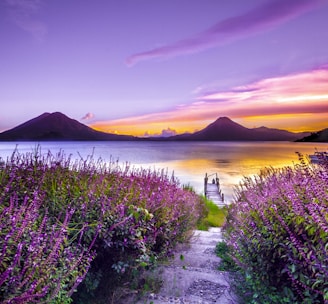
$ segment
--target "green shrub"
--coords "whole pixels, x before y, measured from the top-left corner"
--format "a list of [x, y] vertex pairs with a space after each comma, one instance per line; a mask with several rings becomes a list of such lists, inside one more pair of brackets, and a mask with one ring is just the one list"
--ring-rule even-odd
[[228, 271], [233, 272], [241, 269], [236, 265], [231, 255], [231, 250], [228, 246], [226, 242], [222, 241], [223, 242], [219, 242], [216, 246], [215, 253], [216, 251], [217, 256], [221, 258], [221, 261], [219, 266], [219, 270], [224, 271]]
[[229, 208], [225, 228], [225, 236], [233, 258], [241, 269], [248, 289], [251, 290], [250, 303], [326, 303], [328, 299], [328, 191], [328, 173], [326, 167], [307, 165], [301, 158], [301, 163], [293, 168], [273, 169], [268, 169], [253, 178], [245, 178], [236, 191], [237, 199]]
[[[100, 160], [95, 161], [91, 157], [86, 160], [73, 161], [62, 152], [55, 154], [42, 154], [38, 151], [31, 153], [21, 154], [16, 151], [6, 162], [1, 163], [0, 174], [0, 301], [4, 303], [22, 303], [23, 300], [30, 303], [38, 303], [43, 300], [69, 303], [72, 294], [78, 286], [78, 292], [73, 295], [75, 301], [79, 303], [91, 303], [94, 297], [98, 298], [98, 303], [105, 302], [119, 284], [128, 282], [132, 271], [149, 267], [159, 258], [166, 256], [177, 243], [186, 239], [203, 213], [203, 205], [198, 195], [191, 191], [182, 189], [176, 179], [165, 174], [163, 170], [158, 171], [130, 169], [128, 164], [122, 167], [116, 163], [105, 163]], [[34, 260], [39, 260], [41, 266], [36, 268]]]

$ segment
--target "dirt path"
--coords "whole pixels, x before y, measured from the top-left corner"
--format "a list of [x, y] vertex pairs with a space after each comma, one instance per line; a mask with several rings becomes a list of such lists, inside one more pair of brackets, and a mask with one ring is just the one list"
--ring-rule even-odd
[[162, 266], [162, 276], [163, 284], [158, 294], [150, 294], [146, 297], [138, 301], [137, 304], [163, 304], [167, 303], [202, 304], [211, 304], [215, 303], [226, 304], [238, 304], [237, 299], [232, 293], [229, 285], [228, 274], [217, 270], [220, 260], [216, 255], [214, 251], [217, 243], [222, 240], [222, 237], [220, 228], [212, 228], [208, 231], [200, 231], [196, 230], [189, 244], [178, 247], [173, 261], [167, 265]]

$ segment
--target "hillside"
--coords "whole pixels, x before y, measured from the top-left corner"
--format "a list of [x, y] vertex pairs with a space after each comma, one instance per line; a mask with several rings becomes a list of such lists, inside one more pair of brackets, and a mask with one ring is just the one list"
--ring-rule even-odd
[[264, 127], [257, 128], [251, 129], [245, 127], [237, 123], [226, 117], [220, 117], [214, 122], [209, 125], [205, 128], [199, 131], [192, 134], [187, 134], [179, 135], [169, 138], [169, 140], [202, 141], [294, 141], [303, 137], [309, 135], [309, 133], [295, 133], [277, 129], [272, 129]]
[[298, 140], [298, 141], [303, 142], [328, 142], [328, 128], [327, 128], [317, 132], [313, 133], [310, 135]]
[[0, 134], [0, 140], [3, 141], [76, 141], [86, 141], [129, 140], [136, 140], [137, 138], [130, 136], [116, 135], [97, 131], [59, 112], [52, 113], [45, 113], [14, 128], [1, 133]]
[[[302, 140], [311, 133], [294, 133], [282, 130], [263, 127], [250, 129], [239, 124], [226, 117], [221, 117], [203, 129], [195, 133], [178, 135], [165, 138], [161, 137], [151, 138], [141, 138], [125, 135], [119, 135], [106, 133], [95, 130], [59, 112], [53, 113], [45, 113], [22, 124], [14, 128], [0, 134], [0, 141], [116, 141], [139, 140], [174, 141], [291, 141]], [[324, 132], [323, 135], [318, 135], [318, 141], [324, 141]]]

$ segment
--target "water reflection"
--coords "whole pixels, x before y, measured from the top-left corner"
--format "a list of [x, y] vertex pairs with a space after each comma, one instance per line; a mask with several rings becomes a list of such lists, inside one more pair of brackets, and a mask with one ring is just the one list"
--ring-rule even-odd
[[[245, 176], [257, 174], [265, 167], [276, 167], [291, 166], [298, 161], [297, 151], [305, 155], [312, 154], [315, 149], [326, 151], [328, 144], [312, 143], [266, 142], [178, 142], [61, 142], [43, 142], [41, 145], [42, 151], [56, 153], [61, 149], [68, 155], [72, 154], [72, 158], [85, 158], [93, 153], [96, 160], [100, 157], [105, 161], [116, 160], [123, 163], [127, 161], [134, 167], [138, 168], [167, 169], [170, 174], [174, 172], [182, 184], [189, 184], [195, 188], [197, 192], [202, 193], [205, 173], [211, 174], [218, 173], [226, 200], [231, 200], [233, 196], [233, 187]], [[5, 158], [11, 155], [16, 146], [20, 152], [33, 152], [39, 143], [24, 142], [22, 143], [0, 143], [0, 157]]]
[[[183, 183], [190, 183], [199, 192], [203, 192], [203, 180], [206, 173], [211, 174], [218, 173], [221, 183], [222, 189], [228, 201], [233, 199], [234, 187], [241, 181], [244, 176], [251, 176], [259, 173], [262, 168], [269, 167], [278, 168], [286, 166], [292, 166], [299, 161], [296, 152], [300, 152], [304, 155], [312, 154], [315, 149], [326, 150], [328, 146], [327, 144], [321, 144], [274, 142], [267, 142], [255, 143], [251, 142], [233, 143], [220, 143], [193, 143], [193, 145], [184, 147], [188, 152], [184, 159], [180, 159], [175, 161], [169, 161], [159, 164], [173, 170]], [[191, 149], [194, 153], [190, 153]]]

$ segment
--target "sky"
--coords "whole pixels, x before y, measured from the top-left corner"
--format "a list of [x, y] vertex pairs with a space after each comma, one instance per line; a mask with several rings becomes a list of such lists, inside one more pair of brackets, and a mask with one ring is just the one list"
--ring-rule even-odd
[[166, 136], [200, 130], [220, 117], [226, 116], [248, 128], [264, 126], [295, 131], [317, 131], [328, 127], [328, 0], [115, 0], [0, 0], [0, 132], [10, 129], [45, 112], [61, 112], [74, 119], [95, 129], [111, 133], [141, 136]]

